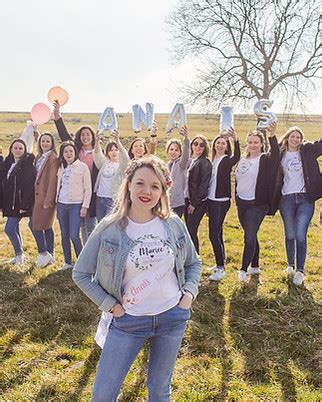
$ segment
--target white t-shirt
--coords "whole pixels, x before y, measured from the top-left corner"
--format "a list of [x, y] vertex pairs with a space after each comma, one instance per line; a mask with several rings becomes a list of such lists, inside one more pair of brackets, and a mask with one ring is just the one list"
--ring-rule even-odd
[[69, 164], [64, 170], [62, 176], [61, 185], [59, 193], [58, 200], [59, 203], [68, 204], [81, 204], [84, 200], [80, 200], [70, 201], [69, 193], [69, 189], [72, 172], [71, 171], [71, 167]]
[[229, 197], [216, 198], [216, 194], [217, 180], [218, 167], [220, 163], [222, 160], [226, 155], [224, 155], [214, 159], [212, 162], [212, 173], [209, 185], [208, 194], [208, 199], [216, 201], [228, 201]]
[[15, 162], [13, 163], [12, 163], [7, 173], [7, 178], [8, 180], [13, 170], [17, 164], [19, 162]]
[[98, 185], [97, 192], [97, 196], [105, 198], [112, 198], [112, 182], [113, 184], [115, 174], [119, 166], [119, 163], [110, 161], [103, 169], [100, 178]]
[[[156, 274], [159, 268], [169, 267], [169, 269], [166, 275], [160, 276], [158, 284], [151, 294], [144, 300], [131, 306], [126, 312], [131, 315], [137, 316], [142, 315], [155, 315], [168, 310], [176, 305], [179, 301], [182, 295], [174, 269], [175, 261], [175, 257], [173, 251], [167, 242], [167, 235], [165, 226], [160, 218], [156, 217], [150, 221], [145, 223], [136, 223], [129, 219], [129, 222], [126, 228], [126, 233], [136, 244], [130, 251], [126, 263], [122, 286], [123, 289], [131, 280], [145, 272], [148, 274], [155, 270]], [[136, 296], [140, 291], [140, 286], [131, 288], [132, 296]], [[143, 286], [146, 281], [142, 279]]]
[[241, 158], [237, 166], [236, 173], [236, 181], [237, 185], [236, 189], [237, 195], [240, 199], [247, 200], [255, 200], [255, 193], [258, 173], [259, 171], [259, 165], [261, 154], [257, 157], [253, 158]]
[[39, 159], [38, 159], [36, 163], [37, 179], [45, 162], [47, 158], [52, 152], [52, 150], [49, 150], [41, 155]]
[[302, 193], [306, 192], [304, 179], [303, 168], [301, 158], [299, 151], [291, 152], [287, 151], [284, 155], [281, 162], [283, 170], [284, 176], [282, 190], [282, 195], [297, 193]]

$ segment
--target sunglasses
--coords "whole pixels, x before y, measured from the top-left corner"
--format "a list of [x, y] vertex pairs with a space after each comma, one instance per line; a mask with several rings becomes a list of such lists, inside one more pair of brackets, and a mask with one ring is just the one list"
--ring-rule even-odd
[[204, 148], [205, 146], [206, 145], [202, 142], [195, 141], [191, 144], [194, 146], [199, 146], [200, 148]]

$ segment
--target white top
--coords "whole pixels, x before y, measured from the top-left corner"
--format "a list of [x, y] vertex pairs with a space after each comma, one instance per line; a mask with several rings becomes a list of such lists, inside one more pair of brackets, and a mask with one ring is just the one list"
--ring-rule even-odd
[[69, 189], [71, 174], [71, 165], [68, 165], [64, 170], [62, 176], [61, 185], [59, 193], [58, 200], [59, 203], [68, 204], [82, 204], [84, 200], [78, 200], [70, 201], [69, 193]]
[[49, 150], [41, 155], [39, 159], [38, 159], [36, 163], [37, 179], [45, 162], [47, 158], [52, 152], [52, 150]]
[[9, 179], [11, 173], [16, 165], [17, 165], [18, 161], [13, 163], [12, 163], [7, 173], [7, 179]]
[[237, 185], [236, 190], [237, 195], [240, 199], [247, 200], [255, 200], [255, 193], [258, 173], [259, 171], [259, 165], [261, 154], [257, 157], [253, 158], [241, 158], [237, 166], [236, 173], [236, 181]]
[[217, 179], [218, 167], [220, 163], [222, 160], [226, 155], [222, 155], [222, 156], [215, 158], [212, 162], [212, 173], [209, 185], [208, 194], [208, 199], [215, 201], [221, 201], [221, 202], [230, 200], [229, 199], [229, 197], [216, 198], [215, 193], [216, 193], [217, 183]]
[[292, 194], [297, 193], [306, 193], [304, 179], [303, 168], [301, 158], [299, 151], [290, 152], [286, 151], [281, 161], [282, 166], [284, 175], [282, 190], [282, 195]]
[[113, 198], [112, 189], [112, 185], [115, 177], [114, 177], [117, 170], [119, 166], [119, 163], [114, 162], [110, 161], [106, 166], [102, 168], [102, 172], [100, 176], [100, 178], [97, 189], [97, 196], [105, 198]]
[[[136, 316], [145, 315], [155, 315], [168, 310], [176, 305], [182, 296], [174, 269], [175, 259], [173, 251], [167, 242], [167, 235], [165, 225], [159, 217], [156, 217], [150, 221], [145, 223], [136, 223], [128, 218], [129, 223], [126, 228], [126, 233], [136, 244], [130, 251], [129, 255], [126, 262], [122, 286], [124, 288], [129, 281], [145, 272], [148, 274], [155, 270], [157, 275], [157, 270], [162, 266], [163, 271], [165, 266], [169, 266], [169, 271], [165, 275], [161, 275], [158, 279], [158, 285], [147, 299], [132, 305], [130, 309], [126, 310], [128, 314]], [[132, 297], [140, 293], [140, 285], [131, 289]], [[142, 281], [142, 288], [146, 287], [146, 281]]]

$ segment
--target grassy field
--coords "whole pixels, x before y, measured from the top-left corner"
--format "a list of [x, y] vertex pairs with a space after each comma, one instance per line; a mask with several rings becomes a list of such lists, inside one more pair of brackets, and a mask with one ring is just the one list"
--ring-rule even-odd
[[[201, 253], [203, 268], [200, 291], [176, 366], [173, 381], [173, 401], [214, 401], [283, 400], [316, 401], [321, 400], [322, 357], [321, 352], [321, 335], [322, 313], [321, 306], [322, 230], [319, 224], [319, 201], [309, 230], [305, 285], [297, 289], [287, 281], [283, 272], [285, 261], [283, 230], [280, 216], [266, 217], [260, 231], [262, 273], [243, 287], [237, 281], [237, 271], [241, 261], [243, 234], [237, 219], [235, 205], [229, 210], [224, 229], [228, 262], [226, 279], [218, 285], [208, 281], [214, 261], [208, 237], [208, 221], [205, 217], [200, 227]], [[71, 272], [58, 272], [63, 262], [58, 226], [56, 222], [56, 263], [44, 269], [35, 267], [36, 248], [26, 220], [22, 223], [25, 252], [29, 261], [21, 267], [13, 267], [3, 262], [12, 257], [12, 248], [3, 231], [5, 220], [0, 217], [1, 333], [2, 360], [0, 400], [73, 401], [85, 401], [89, 399], [100, 351], [93, 339], [99, 317], [98, 309], [76, 288], [71, 279]], [[136, 360], [127, 378], [120, 397], [120, 401], [144, 401], [147, 396], [145, 385], [147, 353], [144, 349]], [[20, 113], [0, 113], [0, 143], [6, 151], [12, 139], [20, 135], [28, 115]], [[313, 116], [308, 120], [301, 116], [279, 116], [279, 134], [283, 133], [286, 127], [296, 124], [303, 128], [308, 140], [314, 140], [321, 136], [322, 116]], [[219, 116], [195, 116], [188, 116], [191, 137], [198, 132], [204, 133], [210, 140], [218, 132]], [[84, 115], [66, 114], [66, 124], [72, 133], [82, 124], [97, 125], [98, 115], [90, 114]], [[242, 140], [254, 124], [254, 116], [235, 116], [235, 124]], [[132, 136], [130, 115], [124, 114], [118, 118], [121, 137], [126, 145]], [[167, 138], [163, 133], [168, 115], [157, 115], [160, 130], [158, 154], [164, 156], [163, 148]], [[51, 123], [41, 127], [41, 131], [56, 131]]]

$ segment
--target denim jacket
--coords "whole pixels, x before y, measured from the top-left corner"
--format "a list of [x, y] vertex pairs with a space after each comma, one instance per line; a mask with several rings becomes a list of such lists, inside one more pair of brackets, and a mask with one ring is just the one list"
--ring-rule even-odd
[[[110, 311], [114, 304], [118, 302], [122, 303], [121, 289], [126, 261], [129, 253], [136, 243], [128, 237], [125, 231], [117, 221], [109, 225], [108, 218], [103, 219], [91, 235], [78, 258], [77, 262], [73, 270], [72, 277], [77, 286], [103, 311]], [[175, 258], [175, 270], [178, 280], [179, 286], [182, 292], [189, 291], [195, 299], [198, 292], [198, 287], [201, 271], [201, 261], [197, 253], [186, 228], [182, 221], [176, 216], [172, 216], [164, 221], [168, 237], [167, 242], [174, 252]]]

